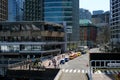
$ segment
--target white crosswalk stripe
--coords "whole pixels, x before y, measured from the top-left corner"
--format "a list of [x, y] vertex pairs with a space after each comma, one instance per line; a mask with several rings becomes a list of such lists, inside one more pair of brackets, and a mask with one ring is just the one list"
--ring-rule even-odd
[[73, 73], [76, 73], [76, 70], [74, 70]]
[[[90, 71], [89, 70], [81, 69], [62, 69], [63, 72], [68, 73], [89, 73]], [[120, 72], [120, 70], [98, 70], [94, 73], [97, 74], [119, 74]]]
[[78, 70], [78, 73], [80, 73], [80, 70]]
[[69, 70], [67, 70], [69, 69], [65, 70], [66, 74]]
[[88, 73], [89, 71], [88, 70], [80, 69], [62, 69], [63, 72], [68, 73]]
[[69, 72], [71, 73], [72, 72], [72, 68]]

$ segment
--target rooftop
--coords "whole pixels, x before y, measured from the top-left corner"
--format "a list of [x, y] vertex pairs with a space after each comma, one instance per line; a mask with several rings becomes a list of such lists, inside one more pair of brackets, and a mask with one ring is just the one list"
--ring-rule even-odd
[[94, 26], [90, 20], [86, 19], [80, 19], [79, 21], [79, 25], [82, 26]]

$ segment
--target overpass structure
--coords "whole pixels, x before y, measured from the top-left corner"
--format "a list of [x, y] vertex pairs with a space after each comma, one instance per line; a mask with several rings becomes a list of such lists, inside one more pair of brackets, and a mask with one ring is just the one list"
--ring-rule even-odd
[[[103, 76], [104, 79], [103, 80], [105, 79], [106, 80], [112, 80], [110, 79], [114, 80], [116, 79], [114, 79], [116, 75], [117, 76], [120, 72], [120, 53], [90, 53], [89, 58], [90, 67], [90, 71], [89, 76], [90, 74], [90, 80], [96, 80], [94, 78], [96, 77], [94, 75], [95, 73], [100, 74], [104, 74], [108, 76], [109, 78], [109, 79], [104, 77]], [[102, 80], [102, 76], [101, 78], [100, 76], [101, 80]]]

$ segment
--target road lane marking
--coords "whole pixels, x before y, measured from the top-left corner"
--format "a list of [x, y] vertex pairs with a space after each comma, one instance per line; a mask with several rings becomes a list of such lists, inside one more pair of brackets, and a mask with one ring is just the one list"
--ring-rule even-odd
[[88, 73], [89, 71], [90, 70], [78, 69], [62, 69], [63, 72], [68, 73]]
[[77, 70], [76, 69], [72, 72], [75, 73], [76, 73]]
[[82, 73], [84, 73], [84, 70], [82, 70]]
[[78, 70], [78, 73], [80, 73], [80, 70]]
[[86, 74], [88, 71], [89, 70], [86, 70]]
[[72, 68], [69, 72], [71, 73], [72, 72]]
[[66, 74], [69, 70], [67, 69], [65, 70]]

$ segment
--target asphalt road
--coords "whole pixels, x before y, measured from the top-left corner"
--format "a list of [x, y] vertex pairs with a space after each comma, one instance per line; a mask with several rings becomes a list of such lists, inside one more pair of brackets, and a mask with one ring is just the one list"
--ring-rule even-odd
[[[85, 54], [84, 54], [72, 60], [71, 60], [63, 65], [60, 65], [60, 69], [61, 68], [63, 72], [59, 80], [88, 80], [87, 75], [86, 77], [86, 73], [89, 73], [89, 53]], [[99, 51], [100, 53], [99, 48], [93, 48], [92, 50], [91, 48], [89, 52], [91, 53], [94, 52], [97, 53], [95, 52], [99, 53]]]
[[63, 65], [60, 65], [60, 69], [61, 68], [63, 72], [59, 80], [88, 80], [86, 74], [89, 70], [89, 69], [88, 65], [87, 67], [89, 59], [88, 57], [89, 53], [82, 55], [72, 60], [71, 60]]

